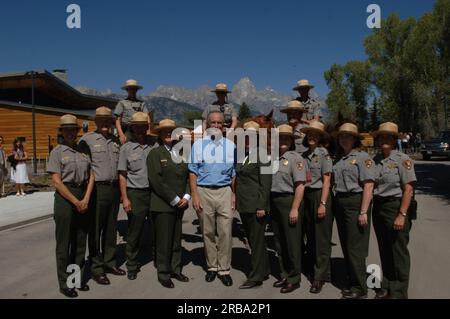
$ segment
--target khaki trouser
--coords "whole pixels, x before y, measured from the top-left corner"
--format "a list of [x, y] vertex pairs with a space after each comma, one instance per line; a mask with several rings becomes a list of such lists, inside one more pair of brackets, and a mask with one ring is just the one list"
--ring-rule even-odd
[[[225, 275], [230, 273], [232, 250], [232, 226], [234, 213], [231, 207], [232, 192], [231, 187], [227, 187], [216, 189], [203, 188], [199, 185], [198, 191], [203, 207], [203, 211], [200, 218], [200, 222], [203, 235], [206, 259], [208, 271], [216, 271], [220, 275]], [[216, 231], [218, 235], [216, 238]]]

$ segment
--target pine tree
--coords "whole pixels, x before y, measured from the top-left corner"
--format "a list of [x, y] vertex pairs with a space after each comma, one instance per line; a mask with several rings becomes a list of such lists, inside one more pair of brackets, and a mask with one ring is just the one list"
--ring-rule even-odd
[[251, 112], [248, 106], [244, 101], [240, 107], [238, 118], [242, 121], [243, 120], [251, 117]]

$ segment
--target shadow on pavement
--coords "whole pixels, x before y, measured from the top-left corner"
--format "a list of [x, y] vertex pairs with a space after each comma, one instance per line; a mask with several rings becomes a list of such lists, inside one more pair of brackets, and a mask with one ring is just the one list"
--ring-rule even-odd
[[427, 195], [437, 196], [443, 198], [450, 204], [450, 188], [448, 184], [450, 180], [450, 165], [439, 163], [434, 163], [431, 161], [429, 162], [425, 162], [417, 163], [415, 167], [417, 179], [416, 189], [421, 192]]

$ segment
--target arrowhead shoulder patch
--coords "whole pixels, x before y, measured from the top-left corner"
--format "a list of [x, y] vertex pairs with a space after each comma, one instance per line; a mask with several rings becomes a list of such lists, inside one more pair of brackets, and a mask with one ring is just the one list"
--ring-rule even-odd
[[301, 162], [297, 162], [297, 168], [300, 172], [301, 171], [304, 169], [304, 163], [300, 161]]
[[412, 161], [410, 160], [405, 160], [404, 162], [403, 160], [403, 165], [407, 170], [411, 170], [412, 168]]
[[371, 159], [367, 159], [366, 161], [365, 159], [365, 164], [367, 168], [371, 168], [373, 164], [373, 161]]

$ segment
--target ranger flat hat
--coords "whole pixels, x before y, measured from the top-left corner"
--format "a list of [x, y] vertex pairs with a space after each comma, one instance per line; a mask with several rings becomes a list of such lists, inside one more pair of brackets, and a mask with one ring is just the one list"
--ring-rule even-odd
[[95, 117], [97, 118], [101, 117], [106, 118], [113, 118], [112, 111], [111, 109], [105, 106], [103, 106], [98, 108], [97, 108], [95, 113]]
[[125, 84], [122, 87], [123, 90], [127, 90], [129, 88], [134, 87], [132, 88], [137, 88], [138, 90], [143, 89], [143, 87], [139, 85], [137, 81], [133, 79], [129, 79], [131, 80], [127, 80]]
[[259, 132], [260, 126], [257, 122], [253, 121], [249, 121], [245, 123], [244, 122], [243, 129], [246, 130], [251, 130], [256, 132], [257, 133]]
[[399, 135], [398, 129], [398, 125], [392, 122], [387, 122], [380, 124], [378, 130], [370, 134], [374, 137], [378, 137], [376, 136], [384, 134], [387, 135], [391, 135], [395, 137], [398, 137]]
[[75, 128], [79, 129], [82, 128], [78, 125], [77, 121], [77, 117], [73, 115], [69, 114], [66, 114], [62, 116], [61, 115], [60, 120], [59, 129], [66, 128]]
[[336, 135], [338, 137], [343, 134], [348, 134], [356, 137], [360, 139], [364, 139], [363, 138], [359, 133], [359, 131], [358, 126], [352, 123], [344, 123], [344, 124], [340, 126]]
[[312, 120], [314, 121], [311, 121], [308, 127], [301, 128], [300, 130], [301, 132], [306, 134], [310, 132], [314, 132], [318, 133], [323, 136], [327, 138], [328, 134], [325, 130], [325, 124], [324, 124], [321, 122], [316, 120]]
[[147, 114], [143, 112], [136, 112], [136, 113], [132, 115], [131, 124], [131, 125], [136, 124], [148, 124], [148, 122], [149, 118]]
[[158, 133], [163, 129], [173, 129], [177, 128], [175, 121], [174, 121], [170, 119], [164, 119], [160, 121], [158, 127], [153, 130], [157, 133]]
[[277, 127], [279, 135], [288, 135], [295, 139], [299, 138], [299, 136], [295, 136], [293, 130], [292, 126], [291, 126], [287, 124], [282, 124]]
[[314, 86], [310, 84], [308, 80], [304, 79], [303, 80], [299, 80], [297, 83], [296, 87], [293, 88], [294, 91], [297, 91], [298, 89], [303, 87], [314, 88]]
[[228, 90], [227, 85], [223, 83], [220, 83], [216, 85], [215, 90], [210, 91], [212, 92], [217, 93], [230, 93], [232, 92]]
[[305, 108], [303, 104], [299, 101], [295, 100], [289, 102], [286, 108], [280, 110], [281, 113], [288, 113], [288, 111], [292, 111], [305, 112]]
[[179, 141], [182, 137], [183, 140], [192, 140], [192, 133], [189, 129], [185, 128], [181, 128], [177, 130], [177, 138]]

